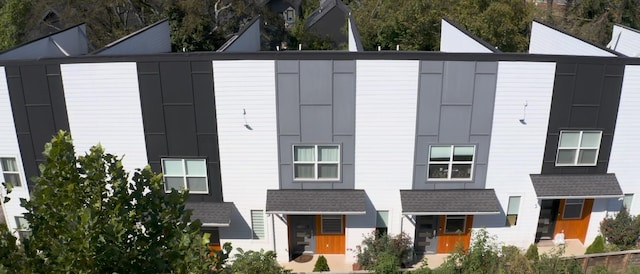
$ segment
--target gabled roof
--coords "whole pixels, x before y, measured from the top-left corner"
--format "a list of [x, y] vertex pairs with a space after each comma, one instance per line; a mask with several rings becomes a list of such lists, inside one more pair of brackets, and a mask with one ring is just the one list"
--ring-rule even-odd
[[366, 210], [365, 208], [366, 194], [364, 190], [354, 190], [350, 189], [338, 190], [318, 190], [314, 189], [308, 190], [297, 190], [267, 190], [267, 194], [266, 213], [277, 213], [299, 215], [330, 214], [351, 215], [360, 215], [365, 214]]
[[261, 23], [260, 16], [257, 16], [250, 21], [245, 24], [242, 29], [240, 29], [238, 33], [234, 35], [228, 40], [218, 49], [215, 51], [220, 52], [249, 52], [260, 51], [260, 47], [261, 27], [260, 29]]
[[4, 51], [0, 53], [0, 60], [21, 59], [32, 59], [56, 57], [74, 56], [87, 54], [89, 41], [86, 35], [86, 25], [83, 23], [68, 28], [19, 45]]
[[168, 19], [164, 19], [141, 29], [115, 41], [96, 51], [91, 54], [100, 55], [147, 54], [164, 53], [171, 52], [170, 28]]
[[622, 197], [623, 193], [616, 178], [615, 174], [558, 174], [554, 175], [536, 174], [531, 174], [530, 177], [538, 198], [543, 199], [591, 198]]
[[231, 212], [234, 205], [230, 202], [185, 202], [185, 208], [192, 210], [191, 220], [199, 219], [203, 226], [214, 227], [224, 227], [229, 226], [231, 218]]
[[636, 57], [640, 57], [640, 31], [629, 27], [618, 24], [613, 25], [612, 38], [607, 47], [610, 49], [614, 50], [627, 56]]
[[346, 16], [351, 12], [350, 8], [340, 0], [322, 0], [319, 7], [310, 14], [306, 19], [305, 27], [310, 28], [319, 21], [334, 8], [337, 8], [344, 12]]
[[440, 52], [457, 52], [480, 53], [497, 53], [502, 52], [494, 46], [474, 35], [466, 29], [447, 18], [442, 18], [441, 27]]
[[499, 202], [493, 189], [451, 189], [447, 190], [400, 190], [402, 209], [402, 214], [407, 215], [481, 215], [498, 214], [501, 212]]
[[559, 29], [534, 19], [532, 26], [529, 49], [529, 53], [534, 54], [570, 55], [587, 56], [608, 56], [612, 57], [617, 56], [625, 56], [619, 53], [581, 38]]

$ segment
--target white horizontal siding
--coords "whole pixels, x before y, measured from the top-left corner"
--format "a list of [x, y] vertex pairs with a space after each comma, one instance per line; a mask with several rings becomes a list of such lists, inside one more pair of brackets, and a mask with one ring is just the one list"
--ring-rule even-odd
[[532, 24], [532, 28], [530, 42], [529, 53], [534, 54], [572, 55], [589, 56], [616, 56], [609, 52], [584, 41], [534, 21]]
[[[266, 189], [279, 189], [275, 77], [275, 61], [213, 61], [213, 67], [219, 150], [223, 196], [225, 200], [234, 202], [243, 220], [232, 220], [231, 226], [220, 230], [222, 242], [226, 239], [233, 240], [234, 246], [246, 249], [272, 249], [271, 217], [267, 220], [265, 228], [266, 239], [253, 241], [242, 227], [242, 223], [251, 224], [251, 210], [264, 210], [266, 203]], [[287, 229], [280, 227], [278, 240], [279, 246], [278, 254], [280, 259], [287, 260]], [[245, 118], [251, 129], [245, 128]]]
[[[0, 67], [0, 157], [8, 157], [15, 158], [20, 172], [22, 186], [14, 188], [11, 194], [9, 194], [10, 201], [0, 205], [4, 208], [5, 218], [10, 231], [15, 232], [16, 226], [15, 216], [22, 216], [26, 210], [20, 206], [20, 198], [29, 199], [29, 193], [18, 143], [9, 94], [5, 71], [5, 67]], [[6, 194], [5, 190], [0, 186], [0, 196]], [[4, 182], [4, 177], [0, 174], [0, 182]], [[0, 198], [0, 203], [3, 200]]]
[[640, 186], [637, 171], [640, 160], [640, 144], [638, 137], [640, 133], [640, 66], [636, 65], [627, 65], [625, 69], [620, 101], [614, 137], [609, 161], [608, 170], [609, 173], [615, 173], [617, 178], [624, 193], [634, 193], [634, 198], [630, 210], [632, 214], [640, 214]]
[[[522, 196], [517, 227], [499, 227], [505, 224], [504, 215], [482, 216], [476, 216], [474, 220], [474, 227], [488, 227], [490, 232], [495, 234], [505, 243], [525, 247], [533, 242], [539, 213], [538, 201], [530, 179], [529, 174], [540, 174], [542, 165], [553, 89], [555, 69], [555, 63], [529, 62], [499, 62], [496, 90], [493, 122], [486, 184], [486, 188], [494, 188], [502, 207], [505, 211], [508, 206], [509, 196]], [[524, 117], [526, 124], [519, 122]]]
[[[355, 189], [365, 189], [376, 210], [390, 210], [390, 216], [389, 233], [400, 233], [401, 207], [399, 189], [412, 189], [412, 180], [414, 164], [419, 66], [418, 61], [408, 60], [399, 61], [391, 60], [357, 60], [357, 67], [356, 85], [355, 184]], [[347, 248], [354, 248], [362, 240], [360, 231], [354, 230], [358, 235], [347, 235]], [[376, 219], [372, 216], [371, 221], [371, 230]], [[407, 231], [412, 236], [414, 231]]]
[[614, 25], [612, 35], [612, 39], [608, 46], [610, 48], [625, 55], [633, 57], [640, 57], [640, 32], [633, 31], [617, 25]]
[[489, 49], [482, 44], [477, 41], [443, 19], [441, 24], [441, 28], [440, 51], [445, 52], [456, 52], [479, 53], [492, 53], [493, 51]]
[[146, 151], [136, 63], [122, 63], [61, 64], [61, 72], [70, 129], [77, 154], [82, 155], [99, 142], [107, 153], [123, 156], [123, 164], [126, 170], [130, 172], [137, 168], [142, 168], [148, 164]]

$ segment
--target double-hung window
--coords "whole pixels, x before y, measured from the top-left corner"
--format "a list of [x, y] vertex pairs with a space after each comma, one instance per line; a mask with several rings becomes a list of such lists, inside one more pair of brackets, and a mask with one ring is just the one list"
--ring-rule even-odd
[[293, 145], [293, 152], [294, 180], [339, 180], [340, 172], [340, 146], [336, 145]]
[[29, 223], [25, 218], [21, 216], [16, 216], [18, 217], [15, 217], [18, 235], [21, 240], [29, 238], [31, 235], [31, 231]]
[[205, 159], [162, 159], [162, 165], [164, 177], [165, 191], [170, 192], [173, 188], [180, 191], [183, 190], [188, 189], [190, 193], [208, 193], [208, 185], [206, 163]]
[[596, 165], [600, 146], [602, 131], [561, 131], [560, 136], [556, 161], [556, 166], [592, 166]]
[[475, 146], [471, 145], [430, 145], [428, 167], [428, 180], [468, 180], [472, 179], [475, 150]]
[[2, 174], [3, 182], [8, 183], [15, 187], [21, 186], [22, 184], [20, 178], [20, 176], [17, 165], [17, 162], [15, 158], [0, 158], [0, 171]]

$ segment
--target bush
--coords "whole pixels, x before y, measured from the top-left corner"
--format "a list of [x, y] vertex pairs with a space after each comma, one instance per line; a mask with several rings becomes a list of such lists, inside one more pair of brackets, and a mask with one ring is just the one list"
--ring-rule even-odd
[[631, 249], [635, 247], [640, 233], [640, 218], [630, 215], [624, 207], [615, 217], [607, 216], [601, 223], [600, 230], [607, 241], [619, 247], [620, 249], [625, 250]]
[[320, 255], [315, 264], [313, 270], [313, 272], [317, 272], [330, 271], [327, 260], [326, 259], [323, 255]]
[[530, 260], [533, 261], [538, 261], [539, 257], [539, 255], [538, 248], [536, 244], [531, 244], [528, 248], [525, 254], [525, 257]]
[[603, 237], [600, 235], [598, 235], [594, 240], [592, 244], [588, 246], [585, 252], [585, 254], [603, 253], [605, 250], [605, 245]]
[[230, 267], [231, 273], [252, 273], [271, 274], [290, 273], [292, 270], [286, 270], [277, 263], [276, 257], [276, 253], [272, 251], [265, 251], [261, 249], [260, 251], [245, 251], [241, 248], [237, 248], [238, 254], [235, 255], [235, 259], [233, 263]]
[[412, 253], [412, 246], [413, 244], [410, 237], [404, 233], [392, 236], [388, 235], [376, 235], [374, 231], [366, 236], [361, 245], [356, 247], [356, 251], [357, 263], [364, 269], [371, 270], [373, 267], [378, 257], [385, 253], [393, 255], [400, 263], [407, 263], [404, 259]]
[[398, 273], [400, 266], [400, 261], [395, 254], [384, 252], [379, 255], [374, 263], [372, 270], [376, 274], [387, 274]]

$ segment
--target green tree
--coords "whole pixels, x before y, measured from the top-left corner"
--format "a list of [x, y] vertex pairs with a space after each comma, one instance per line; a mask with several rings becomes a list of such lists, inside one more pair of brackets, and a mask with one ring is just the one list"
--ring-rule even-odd
[[190, 212], [186, 211], [184, 204], [189, 194], [175, 191], [165, 194], [161, 175], [153, 173], [148, 166], [135, 172], [131, 177], [123, 168], [121, 157], [106, 153], [100, 145], [92, 147], [87, 155], [76, 157], [70, 134], [60, 131], [45, 147], [46, 162], [40, 165], [41, 175], [36, 178], [31, 200], [21, 200], [27, 211], [25, 217], [30, 224], [32, 234], [25, 248], [29, 265], [38, 273], [129, 273], [133, 272], [162, 273], [199, 273], [207, 270], [206, 254], [208, 250], [202, 243], [199, 221], [190, 222]]
[[28, 18], [27, 14], [32, 10], [31, 1], [15, 0], [5, 0], [1, 2], [0, 13], [0, 25], [3, 26], [0, 30], [0, 50], [3, 50], [19, 44], [22, 40], [24, 36]]
[[616, 217], [608, 216], [600, 223], [600, 231], [608, 242], [615, 245], [621, 249], [624, 250], [630, 249], [636, 246], [640, 235], [640, 217], [630, 215], [624, 207], [620, 212], [614, 216]]
[[276, 257], [276, 253], [272, 251], [266, 251], [262, 250], [258, 251], [245, 251], [241, 248], [237, 248], [238, 254], [235, 255], [235, 259], [232, 265], [228, 269], [229, 273], [238, 274], [252, 273], [271, 274], [291, 273], [291, 271], [285, 269], [277, 263]]
[[605, 250], [605, 243], [603, 238], [602, 235], [598, 235], [594, 240], [592, 244], [588, 246], [585, 252], [585, 254], [603, 253]]

